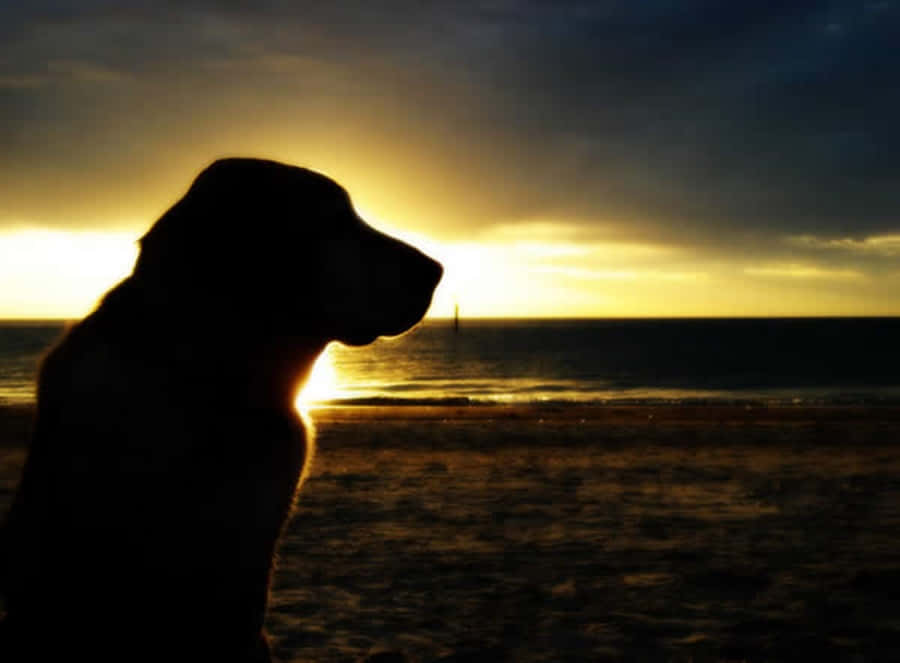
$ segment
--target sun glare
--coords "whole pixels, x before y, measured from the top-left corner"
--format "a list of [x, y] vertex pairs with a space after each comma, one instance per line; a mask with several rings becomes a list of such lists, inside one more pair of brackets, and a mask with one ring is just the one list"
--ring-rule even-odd
[[302, 411], [314, 406], [319, 403], [338, 397], [340, 390], [338, 378], [331, 353], [331, 345], [322, 352], [317, 360], [306, 383], [300, 391], [295, 401], [296, 407]]
[[0, 317], [15, 318], [67, 317], [78, 318], [89, 312], [103, 293], [130, 272], [137, 254], [136, 233], [126, 232], [69, 232], [34, 229], [26, 229], [0, 234]]

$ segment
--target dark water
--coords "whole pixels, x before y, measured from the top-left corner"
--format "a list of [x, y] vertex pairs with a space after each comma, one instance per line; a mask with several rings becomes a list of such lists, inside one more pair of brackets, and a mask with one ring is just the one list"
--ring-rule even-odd
[[0, 322], [0, 405], [8, 403], [20, 403], [33, 401], [35, 397], [36, 372], [41, 358], [46, 351], [60, 336], [65, 328], [62, 322], [28, 322]]
[[382, 341], [365, 350], [336, 347], [331, 352], [339, 376], [349, 378], [345, 397], [401, 399], [406, 398], [463, 398], [504, 402], [553, 401], [623, 401], [652, 402], [768, 400], [782, 402], [875, 402], [900, 399], [900, 319], [847, 318], [839, 319], [761, 319], [469, 321], [455, 334], [449, 322], [431, 321], [399, 341]]
[[[333, 343], [318, 369], [325, 386], [311, 392], [311, 400], [339, 402], [382, 402], [415, 403], [438, 401], [522, 403], [535, 402], [662, 402], [891, 403], [900, 401], [900, 318], [794, 319], [536, 320], [464, 321], [458, 334], [449, 321], [428, 321], [405, 337], [383, 340], [364, 348], [349, 348]], [[62, 324], [0, 323], [0, 402], [21, 402], [33, 399], [35, 367], [43, 351], [62, 332]]]

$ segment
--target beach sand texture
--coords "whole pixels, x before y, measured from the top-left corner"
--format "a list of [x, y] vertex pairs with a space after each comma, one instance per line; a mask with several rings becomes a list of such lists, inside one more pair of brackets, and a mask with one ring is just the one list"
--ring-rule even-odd
[[[424, 661], [473, 649], [509, 661], [879, 661], [900, 659], [900, 412], [897, 408], [575, 407], [494, 407], [330, 408], [315, 411], [319, 452], [282, 544], [268, 622], [277, 659], [284, 661], [352, 661], [377, 646], [402, 649]], [[30, 416], [29, 408], [0, 409], [0, 510], [8, 507], [25, 452]]]

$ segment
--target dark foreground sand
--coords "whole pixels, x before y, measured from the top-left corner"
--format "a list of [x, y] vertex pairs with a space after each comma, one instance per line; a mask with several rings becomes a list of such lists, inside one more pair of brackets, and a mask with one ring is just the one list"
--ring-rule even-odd
[[[283, 544], [269, 621], [277, 656], [284, 661], [351, 661], [376, 646], [397, 647], [425, 661], [475, 648], [491, 655], [479, 660], [546, 661], [900, 661], [900, 410], [893, 408], [588, 407], [584, 408], [396, 407], [317, 410], [318, 456]], [[9, 504], [28, 434], [30, 411], [6, 408], [0, 413], [0, 511]]]

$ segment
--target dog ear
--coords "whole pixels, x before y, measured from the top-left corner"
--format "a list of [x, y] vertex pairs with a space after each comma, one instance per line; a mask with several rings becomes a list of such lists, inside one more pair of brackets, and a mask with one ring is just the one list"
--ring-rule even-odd
[[181, 280], [190, 269], [190, 257], [196, 255], [194, 244], [190, 239], [193, 222], [192, 202], [186, 196], [170, 208], [148, 231], [139, 241], [140, 251], [133, 273], [140, 278], [162, 283], [172, 280]]
[[228, 159], [214, 162], [197, 176], [184, 196], [160, 217], [139, 241], [140, 252], [135, 269], [136, 276], [157, 281], [186, 284], [185, 278], [202, 277], [204, 263], [216, 257], [216, 245], [230, 226], [242, 222], [251, 203], [249, 199], [255, 185], [247, 181], [247, 173], [241, 174], [239, 163], [245, 160]]

